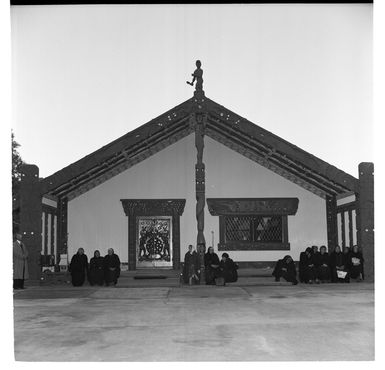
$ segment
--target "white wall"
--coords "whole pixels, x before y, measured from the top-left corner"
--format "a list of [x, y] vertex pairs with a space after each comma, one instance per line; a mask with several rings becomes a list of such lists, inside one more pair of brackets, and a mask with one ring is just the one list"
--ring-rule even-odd
[[[131, 168], [69, 202], [68, 207], [69, 256], [76, 252], [77, 248], [82, 247], [90, 258], [96, 248], [103, 254], [112, 246], [123, 262], [128, 262], [128, 221], [123, 209], [120, 198], [186, 198], [186, 206], [181, 219], [181, 260], [187, 250], [187, 244], [196, 244], [195, 193], [195, 172], [196, 152], [193, 133], [192, 134]], [[245, 251], [229, 252], [236, 261], [271, 261], [289, 253], [297, 260], [300, 252], [306, 247], [312, 244], [327, 244], [325, 201], [206, 136], [205, 141], [204, 161], [206, 165], [206, 197], [299, 197], [299, 207], [296, 216], [288, 216], [290, 251]], [[205, 236], [207, 246], [211, 245], [211, 231], [214, 231], [215, 249], [219, 239], [219, 218], [211, 215], [205, 207]]]
[[[294, 260], [298, 260], [300, 252], [310, 245], [327, 245], [326, 220], [326, 207], [323, 199], [307, 191], [225, 146], [208, 137], [205, 137], [204, 161], [206, 166], [206, 198], [225, 197], [299, 197], [299, 207], [295, 216], [288, 216], [290, 251], [239, 251], [229, 252], [230, 256], [236, 261], [269, 261], [276, 260], [287, 254], [291, 254]], [[215, 241], [214, 248], [217, 252], [217, 245], [219, 241], [219, 217], [210, 215], [206, 205], [205, 220], [205, 230], [206, 244], [211, 246], [211, 231], [214, 231], [214, 237]]]
[[184, 256], [188, 244], [196, 244], [195, 197], [195, 163], [196, 159], [194, 139], [194, 135], [192, 134], [166, 148], [149, 158], [74, 199], [68, 203], [68, 253], [70, 257], [74, 254], [79, 247], [83, 247], [88, 257], [92, 257], [95, 249], [99, 249], [102, 255], [106, 253], [109, 247], [113, 247], [115, 251], [120, 257], [122, 262], [128, 262], [128, 219], [124, 212], [120, 199], [129, 198], [182, 198], [187, 200], [184, 212], [180, 219], [181, 235], [181, 252]]

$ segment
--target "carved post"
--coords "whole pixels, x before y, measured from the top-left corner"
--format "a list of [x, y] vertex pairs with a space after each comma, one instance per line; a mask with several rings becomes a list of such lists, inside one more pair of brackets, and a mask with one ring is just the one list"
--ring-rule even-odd
[[180, 269], [180, 218], [179, 214], [176, 209], [173, 209], [172, 216], [172, 236], [173, 254], [172, 259], [173, 257], [173, 269], [176, 270]]
[[328, 249], [329, 253], [333, 252], [335, 248], [338, 243], [338, 239], [337, 218], [337, 202], [335, 196], [326, 196], [326, 209], [327, 225], [327, 229]]
[[128, 210], [128, 215], [127, 213], [128, 219], [128, 270], [131, 271], [136, 270], [136, 221], [135, 208], [131, 206]]
[[57, 228], [58, 232], [57, 233], [57, 242], [58, 250], [57, 255], [58, 253], [57, 260], [59, 260], [61, 255], [67, 255], [67, 261], [69, 257], [68, 254], [68, 198], [62, 198], [58, 200], [58, 207]]
[[41, 270], [40, 263], [41, 247], [42, 243], [41, 239], [42, 215], [42, 205], [41, 186], [39, 182], [39, 170], [37, 166], [33, 165], [23, 165], [21, 169], [20, 203], [20, 231], [23, 238], [23, 242], [26, 246], [28, 251], [28, 261], [29, 279], [36, 280], [40, 279]]
[[204, 117], [202, 113], [195, 113], [195, 144], [197, 151], [197, 162], [195, 166], [196, 197], [196, 209], [197, 231], [197, 251], [199, 256], [201, 273], [200, 278], [202, 283], [205, 279], [204, 272], [204, 262], [205, 246], [206, 246], [204, 234], [204, 218], [205, 196], [205, 165], [203, 162], [204, 138]]
[[373, 163], [359, 163], [359, 192], [356, 196], [357, 210], [357, 220], [358, 244], [362, 251], [364, 259], [364, 266], [365, 280], [374, 281], [374, 167]]

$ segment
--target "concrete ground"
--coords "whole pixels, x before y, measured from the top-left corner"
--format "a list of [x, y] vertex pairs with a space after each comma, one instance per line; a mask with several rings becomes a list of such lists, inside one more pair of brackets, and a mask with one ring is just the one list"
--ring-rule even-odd
[[255, 285], [217, 287], [213, 286], [173, 287], [158, 286], [148, 287], [88, 287], [74, 288], [70, 286], [31, 286], [23, 291], [16, 291], [14, 295], [15, 337], [15, 358], [20, 361], [260, 361], [341, 360], [374, 360], [374, 296], [373, 285], [368, 283], [305, 285], [292, 286], [285, 283], [261, 284]]

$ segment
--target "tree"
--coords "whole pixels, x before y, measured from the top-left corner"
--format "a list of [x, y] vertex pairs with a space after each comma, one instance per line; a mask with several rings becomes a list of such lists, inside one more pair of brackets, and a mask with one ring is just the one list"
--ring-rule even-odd
[[13, 203], [12, 201], [13, 207], [13, 232], [15, 233], [19, 231], [20, 221], [20, 200], [19, 193], [20, 189], [21, 173], [21, 167], [24, 163], [18, 151], [20, 145], [15, 139], [14, 134], [15, 133], [11, 132], [12, 148], [12, 195]]

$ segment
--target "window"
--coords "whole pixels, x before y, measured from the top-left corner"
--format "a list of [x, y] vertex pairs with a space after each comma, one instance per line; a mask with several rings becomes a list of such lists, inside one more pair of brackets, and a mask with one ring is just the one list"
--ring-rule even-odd
[[218, 250], [290, 250], [288, 231], [288, 216], [294, 216], [297, 211], [299, 203], [299, 198], [207, 198], [207, 203], [210, 214], [214, 216], [219, 216], [219, 237]]
[[236, 216], [220, 216], [220, 239], [219, 250], [270, 250], [281, 250], [289, 249], [287, 219], [286, 215], [238, 215]]
[[225, 219], [225, 235], [226, 241], [242, 241], [265, 242], [283, 242], [282, 216], [238, 216], [227, 216]]

